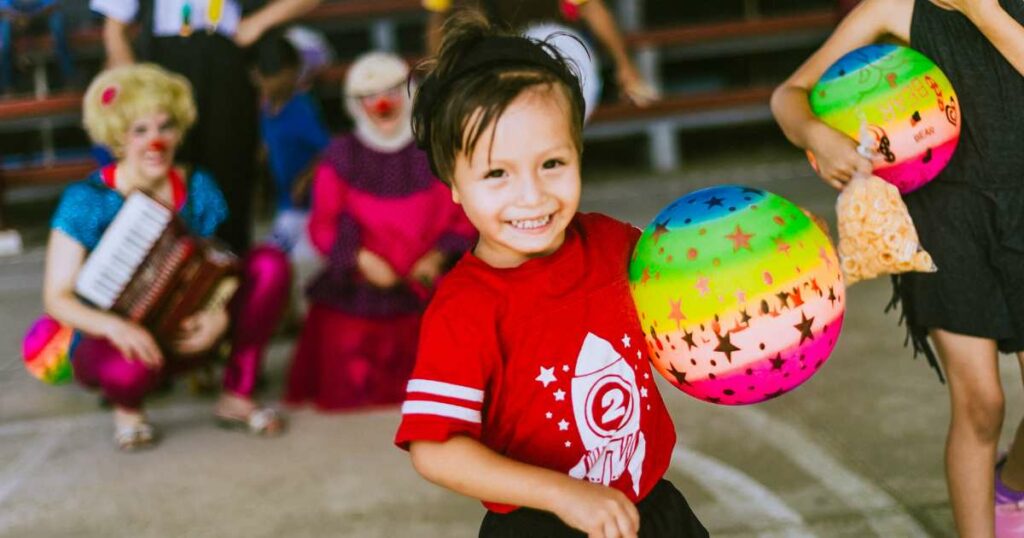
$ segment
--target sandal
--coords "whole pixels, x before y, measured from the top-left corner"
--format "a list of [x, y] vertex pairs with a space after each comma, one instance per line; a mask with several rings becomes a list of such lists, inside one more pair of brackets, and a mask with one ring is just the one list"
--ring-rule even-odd
[[226, 429], [243, 430], [252, 435], [267, 437], [274, 437], [283, 433], [285, 425], [284, 419], [277, 410], [267, 407], [256, 407], [245, 417], [223, 415], [219, 414], [215, 415], [218, 425]]
[[120, 451], [127, 452], [133, 452], [154, 447], [157, 443], [157, 436], [155, 428], [150, 424], [146, 422], [138, 422], [132, 424], [115, 426], [114, 441]]

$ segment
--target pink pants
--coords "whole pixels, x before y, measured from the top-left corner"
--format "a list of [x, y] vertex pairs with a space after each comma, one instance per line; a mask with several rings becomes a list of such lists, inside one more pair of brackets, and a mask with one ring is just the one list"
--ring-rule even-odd
[[[232, 350], [225, 370], [223, 387], [227, 390], [242, 396], [250, 396], [254, 390], [260, 370], [262, 353], [285, 308], [290, 286], [290, 268], [286, 255], [271, 247], [257, 247], [244, 259], [242, 284], [230, 306], [232, 318], [231, 338]], [[206, 363], [212, 358], [207, 356], [186, 359], [170, 358], [161, 368], [151, 369], [139, 361], [127, 359], [105, 339], [83, 336], [75, 351], [72, 363], [76, 379], [85, 386], [100, 389], [110, 402], [122, 408], [137, 409], [141, 407], [143, 400], [164, 378]]]

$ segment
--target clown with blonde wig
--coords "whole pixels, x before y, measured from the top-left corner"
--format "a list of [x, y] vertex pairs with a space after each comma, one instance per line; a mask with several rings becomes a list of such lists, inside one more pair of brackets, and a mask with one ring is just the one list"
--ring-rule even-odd
[[324, 152], [313, 178], [309, 232], [315, 248], [325, 256], [325, 268], [316, 276], [308, 290], [310, 306], [291, 369], [285, 401], [294, 404], [311, 402], [324, 411], [370, 405], [391, 404], [401, 401], [414, 360], [420, 316], [435, 284], [447, 267], [470, 246], [475, 234], [459, 208], [452, 202], [450, 190], [432, 175], [425, 153], [415, 147], [410, 126], [412, 84], [408, 83], [409, 67], [393, 54], [374, 52], [360, 57], [352, 66], [343, 85], [345, 104], [356, 124], [354, 132], [333, 139]]
[[92, 140], [109, 148], [117, 158], [123, 157], [125, 134], [135, 119], [150, 114], [160, 112], [166, 114], [182, 134], [196, 122], [196, 109], [192, 96], [191, 84], [184, 77], [169, 72], [152, 64], [140, 64], [135, 66], [112, 69], [100, 74], [90, 86], [83, 99], [83, 125]]
[[281, 431], [282, 421], [272, 409], [259, 406], [251, 399], [258, 375], [261, 356], [286, 300], [289, 277], [287, 260], [275, 249], [258, 249], [250, 252], [243, 263], [242, 285], [229, 307], [198, 313], [186, 319], [174, 340], [157, 342], [147, 328], [111, 312], [101, 310], [75, 296], [75, 283], [85, 261], [125, 202], [126, 195], [139, 189], [174, 210], [193, 236], [210, 237], [227, 215], [226, 203], [212, 176], [202, 169], [189, 170], [175, 164], [175, 156], [188, 128], [197, 120], [189, 82], [158, 67], [144, 64], [113, 69], [98, 75], [84, 95], [84, 124], [92, 140], [110, 147], [118, 160], [66, 188], [53, 218], [47, 251], [43, 298], [47, 315], [76, 332], [78, 342], [71, 355], [74, 376], [82, 385], [100, 390], [114, 406], [115, 442], [124, 451], [152, 446], [158, 436], [142, 410], [145, 398], [167, 377], [209, 362], [224, 339], [232, 343], [226, 368], [223, 394], [216, 405], [215, 415], [223, 425], [241, 426], [257, 434], [273, 434]]

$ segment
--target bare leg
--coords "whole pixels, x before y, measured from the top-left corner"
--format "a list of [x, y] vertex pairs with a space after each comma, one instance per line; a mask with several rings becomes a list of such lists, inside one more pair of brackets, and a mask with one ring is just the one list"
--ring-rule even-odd
[[948, 378], [951, 401], [951, 421], [946, 444], [946, 469], [949, 492], [958, 534], [965, 538], [990, 538], [994, 536], [994, 467], [996, 452], [1004, 414], [1004, 398], [999, 378], [996, 344], [992, 340], [956, 334], [934, 329], [931, 333]]
[[[1011, 446], [1008, 454], [1006, 463], [1002, 467], [1001, 477], [1004, 484], [1013, 489], [1019, 491], [1024, 491], [1024, 438], [1024, 419], [1018, 427], [1013, 444]], [[1017, 354], [1018, 360], [1021, 366], [1022, 378], [1024, 382], [1024, 352]]]

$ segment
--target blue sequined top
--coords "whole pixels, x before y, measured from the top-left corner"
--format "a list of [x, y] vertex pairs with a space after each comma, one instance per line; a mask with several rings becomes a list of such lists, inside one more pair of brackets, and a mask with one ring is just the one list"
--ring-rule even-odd
[[[124, 202], [124, 197], [117, 191], [108, 187], [104, 182], [98, 170], [86, 179], [72, 184], [65, 189], [51, 222], [51, 228], [61, 231], [81, 244], [88, 251], [93, 251], [105, 230], [113, 220]], [[223, 195], [210, 174], [202, 170], [195, 170], [188, 179], [186, 187], [186, 200], [178, 214], [193, 233], [202, 237], [210, 236], [227, 216], [227, 206]]]

